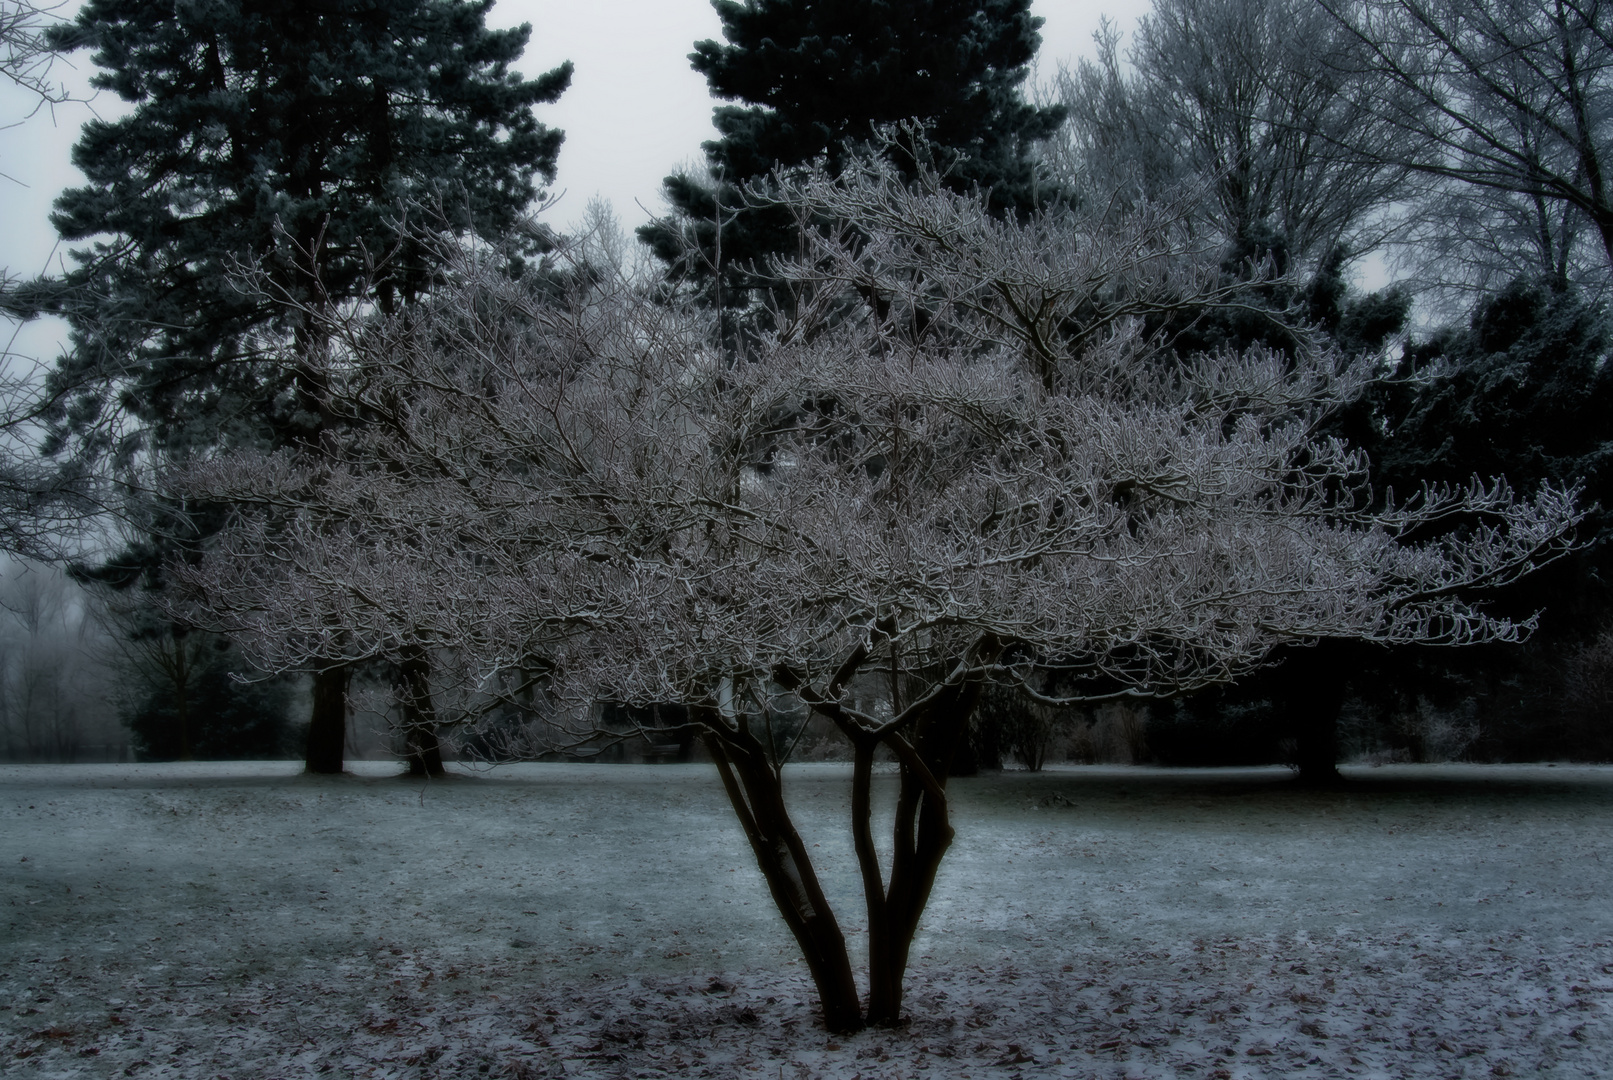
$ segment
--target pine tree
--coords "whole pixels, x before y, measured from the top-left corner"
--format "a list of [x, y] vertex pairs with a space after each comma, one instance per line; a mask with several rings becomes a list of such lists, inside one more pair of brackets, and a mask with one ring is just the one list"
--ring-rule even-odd
[[509, 70], [527, 42], [529, 27], [495, 32], [483, 24], [492, 0], [232, 0], [204, 5], [149, 5], [130, 0], [90, 0], [74, 22], [49, 34], [59, 49], [92, 47], [101, 71], [91, 82], [137, 105], [124, 119], [88, 123], [73, 158], [90, 182], [61, 195], [53, 220], [64, 241], [88, 241], [66, 283], [74, 346], [58, 367], [58, 382], [86, 384], [88, 393], [64, 419], [64, 433], [84, 438], [112, 407], [140, 422], [143, 447], [168, 451], [235, 440], [282, 441], [308, 425], [296, 394], [257, 361], [290, 332], [284, 307], [235, 286], [234, 272], [256, 261], [280, 292], [338, 302], [362, 287], [371, 261], [395, 254], [376, 285], [384, 306], [421, 288], [430, 274], [422, 250], [396, 252], [408, 216], [439, 211], [448, 229], [508, 236], [535, 195], [534, 179], [551, 180], [562, 135], [536, 122], [531, 106], [556, 100], [569, 81], [569, 64], [530, 82]]
[[[742, 189], [776, 168], [824, 160], [837, 173], [852, 156], [875, 146], [875, 127], [917, 121], [925, 126], [929, 147], [958, 189], [981, 188], [995, 213], [1024, 211], [1047, 193], [1038, 186], [1032, 148], [1053, 133], [1064, 116], [1062, 107], [1041, 108], [1025, 103], [1020, 90], [1040, 42], [1040, 18], [1031, 17], [1028, 0], [714, 0], [727, 42], [698, 41], [691, 65], [707, 77], [713, 96], [733, 102], [713, 110], [720, 138], [703, 145], [713, 178], [678, 173], [666, 178], [663, 189], [673, 214], [640, 228], [639, 236], [677, 272], [709, 286], [722, 266], [720, 295], [726, 305], [740, 305], [766, 255], [796, 252], [794, 222], [780, 209], [746, 207]], [[701, 258], [689, 260], [688, 242], [698, 245]]]
[[[217, 446], [287, 447], [316, 439], [325, 424], [316, 351], [302, 320], [282, 300], [317, 306], [363, 297], [389, 310], [431, 284], [432, 245], [410, 241], [423, 228], [509, 240], [542, 183], [552, 181], [562, 134], [537, 122], [532, 106], [555, 101], [570, 81], [569, 63], [530, 81], [512, 70], [531, 29], [489, 30], [484, 22], [493, 0], [219, 0], [206, 4], [153, 5], [133, 0], [89, 0], [72, 23], [51, 29], [49, 43], [60, 50], [91, 48], [100, 71], [91, 82], [135, 105], [128, 117], [88, 123], [73, 158], [89, 182], [60, 196], [53, 221], [64, 241], [85, 242], [65, 280], [40, 290], [71, 321], [72, 344], [53, 372], [54, 391], [64, 396], [48, 451], [126, 462], [172, 459]], [[316, 673], [308, 765], [317, 771], [340, 770], [346, 668]], [[174, 546], [170, 537], [133, 545], [92, 577], [149, 586], [162, 576], [149, 561]], [[244, 290], [236, 282], [247, 267], [256, 267], [262, 288]], [[275, 362], [288, 344], [297, 363]]]

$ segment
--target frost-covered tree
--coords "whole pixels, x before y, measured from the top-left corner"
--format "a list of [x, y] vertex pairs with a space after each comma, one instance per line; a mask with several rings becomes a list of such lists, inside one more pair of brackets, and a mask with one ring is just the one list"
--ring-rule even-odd
[[1342, 73], [1369, 76], [1354, 99], [1376, 122], [1392, 125], [1408, 138], [1385, 152], [1346, 133], [1339, 144], [1365, 158], [1410, 168], [1459, 193], [1452, 206], [1435, 206], [1433, 218], [1479, 244], [1445, 272], [1463, 283], [1496, 289], [1513, 276], [1566, 282], [1582, 276], [1586, 256], [1601, 269], [1589, 278], [1600, 289], [1613, 259], [1613, 10], [1598, 0], [1320, 0], [1337, 24], [1361, 42], [1360, 62], [1339, 66]]
[[57, 13], [62, 4], [43, 4], [28, 0], [0, 0], [0, 76], [45, 105], [60, 103], [69, 99], [65, 88], [51, 78], [50, 72], [56, 58], [56, 52], [47, 40], [46, 32], [59, 18]]
[[[1183, 187], [1203, 192], [1197, 227], [1242, 256], [1259, 258], [1275, 245], [1299, 270], [1315, 275], [1337, 251], [1358, 258], [1382, 242], [1388, 205], [1406, 196], [1406, 168], [1390, 158], [1406, 137], [1357, 100], [1370, 75], [1351, 72], [1362, 45], [1312, 0], [1156, 0], [1150, 13], [1140, 18], [1124, 57], [1112, 26], [1098, 34], [1098, 56], [1061, 75], [1060, 91], [1070, 116], [1055, 152], [1072, 157], [1089, 201], [1155, 197]], [[1344, 145], [1346, 138], [1372, 154]]]
[[8, 558], [0, 566], [0, 757], [12, 762], [114, 760], [124, 756], [128, 743], [108, 702], [114, 679], [98, 658], [105, 638], [85, 597], [60, 568]]
[[[599, 269], [563, 298], [466, 265], [451, 288], [393, 319], [331, 322], [331, 401], [369, 418], [329, 453], [219, 457], [175, 478], [191, 491], [248, 507], [205, 564], [185, 572], [198, 618], [232, 631], [270, 669], [424, 647], [478, 692], [533, 656], [544, 657], [555, 699], [586, 730], [592, 703], [681, 705], [705, 741], [768, 886], [811, 971], [831, 1031], [898, 1021], [910, 947], [950, 840], [947, 768], [986, 685], [1018, 682], [1034, 699], [1054, 685], [1083, 700], [1155, 697], [1222, 682], [1258, 666], [1276, 645], [1324, 636], [1452, 644], [1515, 639], [1524, 627], [1488, 616], [1454, 595], [1460, 586], [1512, 578], [1557, 552], [1577, 516], [1567, 495], [1548, 489], [1520, 502], [1499, 485], [1427, 490], [1373, 510], [1362, 457], [1317, 433], [1325, 413], [1360, 390], [1366, 369], [1324, 348], [1175, 358], [1138, 329], [1148, 312], [1217, 300], [1219, 273], [1193, 259], [1178, 218], [1148, 207], [1106, 226], [1059, 209], [1001, 221], [980, 201], [879, 168], [783, 185], [792, 206], [813, 238], [808, 258], [785, 273], [794, 295], [774, 329], [736, 357], [713, 346], [706, 314], [665, 304], [658, 289]], [[843, 931], [790, 814], [784, 765], [803, 708], [829, 719], [853, 745], [850, 823], [869, 921], [869, 1000], [862, 1007]], [[888, 862], [873, 838], [871, 766], [882, 747], [900, 770]], [[1473, 523], [1461, 536], [1419, 543], [1415, 530], [1456, 514]]]
[[[114, 92], [133, 106], [125, 117], [88, 122], [73, 157], [88, 183], [62, 193], [53, 220], [64, 241], [81, 244], [65, 281], [35, 291], [69, 319], [73, 342], [53, 374], [52, 393], [60, 396], [53, 448], [79, 457], [179, 458], [207, 447], [316, 443], [330, 420], [323, 401], [314, 324], [273, 299], [282, 294], [314, 308], [362, 296], [388, 309], [419, 293], [433, 276], [432, 247], [409, 240], [420, 227], [514, 240], [540, 184], [552, 180], [562, 135], [538, 122], [532, 107], [556, 100], [571, 78], [569, 63], [530, 81], [513, 70], [531, 32], [530, 25], [496, 31], [484, 25], [492, 0], [329, 0], [318, 5], [246, 0], [158, 6], [129, 0], [88, 0], [71, 23], [51, 27], [46, 39], [57, 49], [93, 49], [96, 87]], [[340, 771], [347, 671], [338, 667], [317, 670], [307, 764], [316, 771]], [[113, 578], [152, 577], [144, 555], [174, 541], [170, 534], [124, 549], [105, 568]], [[282, 366], [267, 359], [285, 341], [296, 341], [300, 363]], [[270, 288], [239, 288], [235, 279], [248, 266], [265, 275]]]

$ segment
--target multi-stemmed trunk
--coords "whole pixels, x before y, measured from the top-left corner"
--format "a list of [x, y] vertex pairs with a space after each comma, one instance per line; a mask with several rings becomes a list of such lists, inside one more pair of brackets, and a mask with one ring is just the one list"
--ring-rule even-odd
[[349, 682], [351, 678], [351, 665], [337, 664], [315, 671], [313, 678], [312, 708], [306, 746], [306, 767], [309, 772], [319, 774], [340, 774], [343, 769]]
[[925, 712], [914, 727], [911, 742], [898, 734], [885, 741], [897, 754], [899, 774], [889, 875], [881, 872], [872, 832], [872, 762], [876, 741], [863, 741], [854, 747], [852, 811], [855, 848], [861, 872], [869, 923], [869, 998], [866, 1019], [869, 1024], [894, 1025], [900, 1021], [905, 975], [911, 948], [943, 858], [954, 838], [945, 788], [950, 761], [979, 697], [979, 684], [968, 684], [948, 691]]
[[835, 1032], [858, 1031], [864, 1024], [844, 935], [824, 894], [804, 844], [784, 805], [780, 772], [768, 758], [760, 742], [742, 726], [730, 727], [714, 709], [695, 712], [705, 731], [705, 741], [776, 904], [800, 948], [820, 996], [826, 1027]]
[[[941, 862], [953, 838], [945, 787], [950, 761], [979, 697], [979, 684], [971, 681], [938, 695], [905, 734], [895, 732], [855, 734], [852, 803], [853, 838], [863, 882], [869, 923], [869, 994], [866, 1012], [862, 1007], [842, 930], [826, 899], [806, 847], [791, 820], [783, 799], [781, 771], [742, 719], [731, 721], [714, 709], [692, 710], [777, 906], [802, 951], [818, 993], [826, 1026], [832, 1032], [853, 1032], [869, 1024], [894, 1025], [900, 1021], [904, 978], [911, 947]], [[899, 765], [893, 856], [888, 879], [882, 874], [872, 833], [872, 762], [880, 743], [892, 748]]]

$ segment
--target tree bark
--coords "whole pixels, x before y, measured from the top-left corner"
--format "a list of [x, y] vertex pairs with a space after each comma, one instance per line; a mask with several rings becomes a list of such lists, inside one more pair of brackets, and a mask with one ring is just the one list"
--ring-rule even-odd
[[172, 677], [175, 695], [175, 714], [179, 737], [178, 760], [185, 761], [194, 760], [190, 736], [190, 682], [192, 674], [186, 640], [188, 633], [185, 627], [173, 623], [170, 630], [170, 637], [173, 643], [173, 656]]
[[805, 846], [792, 823], [782, 797], [781, 779], [760, 745], [742, 724], [731, 726], [714, 709], [694, 710], [704, 729], [706, 743], [777, 906], [798, 943], [818, 991], [826, 1026], [831, 1032], [848, 1033], [861, 1030], [865, 1023], [844, 937], [820, 885]]
[[339, 664], [316, 671], [313, 678], [313, 703], [306, 743], [306, 770], [318, 774], [338, 774], [342, 772], [345, 745], [348, 689], [351, 677], [351, 665]]
[[423, 646], [411, 645], [404, 650], [404, 656], [398, 665], [398, 699], [403, 718], [408, 774], [414, 776], [442, 777], [445, 773], [436, 726], [436, 717], [430, 689], [430, 659]]
[[[975, 677], [938, 694], [900, 726], [911, 725], [911, 742], [898, 728], [875, 732], [858, 728], [837, 705], [840, 689], [866, 656], [866, 648], [845, 662], [826, 694], [811, 696], [812, 706], [835, 722], [853, 742], [852, 829], [869, 918], [869, 1003], [866, 1016], [861, 1008], [843, 934], [824, 896], [805, 847], [790, 820], [782, 796], [781, 774], [740, 714], [730, 722], [714, 708], [692, 709], [778, 908], [796, 938], [817, 986], [826, 1026], [833, 1032], [855, 1032], [871, 1022], [892, 1027], [900, 1022], [905, 971], [921, 915], [929, 899], [941, 860], [953, 840], [944, 783], [984, 684]], [[883, 881], [872, 833], [872, 758], [880, 743], [889, 746], [899, 761], [900, 781], [894, 828], [894, 850], [888, 886]], [[1002, 652], [1002, 644], [989, 635], [976, 644], [967, 660], [971, 667], [990, 666]], [[780, 672], [781, 684], [800, 685], [790, 672]], [[901, 695], [893, 692], [894, 711], [900, 713]]]
[[979, 701], [982, 684], [972, 681], [944, 695], [918, 721], [910, 745], [898, 735], [887, 741], [897, 753], [901, 776], [895, 817], [892, 865], [888, 884], [879, 903], [869, 906], [869, 1023], [890, 1026], [900, 1024], [905, 972], [920, 919], [929, 899], [940, 864], [953, 839], [945, 786], [953, 754], [966, 734], [967, 723]]

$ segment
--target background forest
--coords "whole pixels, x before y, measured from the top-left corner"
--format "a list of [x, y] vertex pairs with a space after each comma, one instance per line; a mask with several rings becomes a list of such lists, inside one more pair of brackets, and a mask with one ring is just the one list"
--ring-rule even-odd
[[[1067, 761], [1211, 765], [1284, 762], [1324, 777], [1336, 761], [1613, 759], [1613, 626], [1608, 617], [1613, 374], [1607, 367], [1613, 239], [1613, 9], [1586, 0], [1159, 0], [1129, 33], [1107, 25], [1091, 61], [1037, 60], [1041, 8], [1028, 0], [715, 3], [725, 40], [696, 42], [690, 59], [719, 102], [703, 163], [666, 176], [664, 214], [626, 237], [605, 209], [565, 231], [540, 213], [565, 142], [542, 114], [567, 91], [570, 64], [527, 79], [518, 69], [533, 28], [488, 29], [488, 4], [446, 0], [338, 0], [298, 6], [243, 0], [195, 8], [90, 0], [76, 12], [0, 0], [0, 72], [47, 104], [65, 94], [51, 66], [72, 55], [127, 111], [86, 125], [73, 159], [87, 181], [60, 194], [51, 222], [73, 254], [64, 274], [5, 277], [0, 308], [17, 321], [55, 314], [71, 326], [70, 348], [35, 369], [9, 355], [0, 464], [0, 543], [9, 557], [0, 603], [0, 722], [6, 761], [304, 757], [314, 771], [340, 771], [344, 759], [395, 755], [433, 773], [445, 754], [680, 759], [699, 752], [673, 681], [598, 707], [580, 743], [544, 702], [550, 657], [502, 652], [499, 679], [469, 694], [456, 658], [475, 644], [416, 620], [367, 650], [364, 619], [275, 598], [288, 580], [219, 570], [221, 552], [252, 554], [241, 522], [274, 531], [266, 506], [354, 520], [352, 505], [313, 492], [308, 474], [242, 477], [219, 462], [339, 460], [360, 445], [405, 478], [426, 467], [380, 435], [395, 414], [417, 424], [434, 376], [398, 366], [409, 339], [375, 353], [366, 326], [422, 326], [453, 340], [443, 312], [495, 301], [541, 325], [575, 295], [641, 333], [702, 340], [732, 365], [847, 326], [865, 302], [871, 326], [922, 309], [959, 339], [986, 340], [974, 324], [924, 307], [948, 291], [955, 251], [1033, 235], [1070, 253], [1129, 235], [1148, 258], [1049, 266], [1102, 281], [1061, 294], [1049, 334], [1078, 359], [1123, 338], [1175, 365], [1270, 354], [1294, 372], [1322, 354], [1363, 376], [1308, 422], [1305, 463], [1345, 444], [1371, 463], [1327, 474], [1363, 514], [1391, 512], [1428, 486], [1454, 500], [1407, 535], [1456, 549], [1483, 530], [1471, 483], [1503, 481], [1520, 501], [1572, 488], [1584, 514], [1533, 574], [1479, 573], [1425, 591], [1530, 633], [1381, 635], [1294, 629], [1264, 643], [1267, 665], [1121, 698], [1058, 667], [985, 686], [951, 766], [956, 772]], [[788, 720], [800, 758], [852, 758], [854, 741], [821, 709]], [[933, 251], [918, 226], [955, 212], [959, 233]], [[421, 483], [372, 518], [377, 534], [412, 505]], [[326, 573], [351, 585], [359, 572], [330, 547]], [[899, 691], [892, 685], [843, 687], [849, 700]], [[520, 331], [492, 320], [482, 344]], [[896, 191], [934, 200], [911, 214]]]

